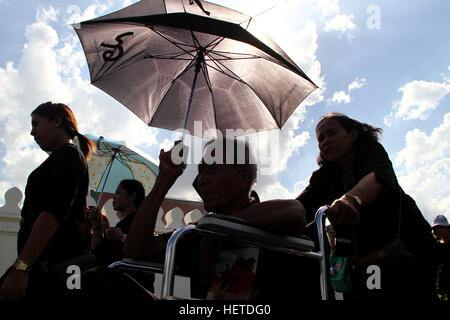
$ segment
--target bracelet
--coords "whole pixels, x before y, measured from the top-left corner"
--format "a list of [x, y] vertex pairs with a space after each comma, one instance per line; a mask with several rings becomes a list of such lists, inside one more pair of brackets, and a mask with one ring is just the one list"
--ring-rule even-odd
[[31, 271], [31, 267], [32, 265], [25, 262], [24, 260], [17, 258], [15, 261], [13, 266], [14, 268], [15, 269], [19, 271], [24, 271], [28, 272]]
[[349, 196], [351, 198], [356, 201], [359, 207], [359, 210], [362, 206], [362, 201], [360, 197], [356, 195], [348, 193], [346, 193], [345, 196]]
[[124, 243], [125, 243], [125, 242], [127, 238], [127, 234], [123, 234], [121, 238], [121, 242]]

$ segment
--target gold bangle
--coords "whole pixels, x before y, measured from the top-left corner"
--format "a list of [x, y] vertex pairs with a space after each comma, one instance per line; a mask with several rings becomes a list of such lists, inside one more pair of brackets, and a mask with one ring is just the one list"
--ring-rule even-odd
[[17, 258], [15, 261], [14, 265], [13, 265], [16, 270], [21, 271], [27, 271], [25, 272], [31, 271], [31, 264], [26, 263], [24, 260]]
[[363, 207], [362, 206], [362, 201], [360, 197], [356, 195], [348, 193], [346, 193], [345, 196], [348, 196], [355, 200], [358, 204], [359, 208]]

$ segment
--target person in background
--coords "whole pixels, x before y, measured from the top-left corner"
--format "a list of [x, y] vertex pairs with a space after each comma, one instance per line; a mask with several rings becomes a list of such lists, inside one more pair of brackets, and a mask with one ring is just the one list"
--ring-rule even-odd
[[127, 179], [120, 182], [113, 197], [113, 208], [118, 212], [118, 216], [120, 220], [115, 227], [110, 227], [104, 228], [101, 222], [100, 215], [97, 209], [93, 206], [89, 211], [89, 218], [93, 226], [92, 250], [98, 259], [101, 265], [106, 265], [122, 259], [122, 246], [126, 239], [128, 231], [138, 208], [142, 202], [145, 196], [145, 191], [143, 186], [139, 181], [132, 179]]
[[438, 215], [433, 219], [432, 230], [433, 234], [437, 241], [437, 252], [436, 257], [438, 264], [437, 276], [436, 285], [436, 291], [438, 296], [440, 300], [448, 300], [450, 293], [450, 225], [447, 219], [444, 215]]
[[[105, 228], [101, 223], [100, 214], [97, 208], [91, 207], [89, 211], [89, 218], [93, 225], [93, 235], [91, 243], [92, 249], [90, 254], [79, 258], [77, 264], [84, 265], [82, 276], [82, 280], [88, 280], [83, 285], [89, 290], [76, 292], [72, 295], [68, 295], [67, 300], [75, 299], [82, 300], [84, 295], [87, 297], [98, 295], [107, 295], [101, 287], [110, 284], [110, 282], [102, 283], [98, 283], [95, 278], [108, 279], [108, 266], [112, 263], [123, 259], [122, 248], [137, 210], [141, 204], [145, 196], [145, 191], [143, 186], [139, 181], [132, 179], [125, 179], [120, 182], [113, 197], [113, 207], [117, 214], [120, 220], [115, 227], [109, 227]], [[148, 274], [137, 271], [128, 270], [127, 274], [139, 283], [145, 290], [154, 291], [154, 274]], [[122, 281], [118, 280], [115, 285]]]
[[89, 237], [90, 249], [93, 249], [103, 236], [105, 230], [111, 226], [109, 219], [105, 212], [99, 212], [95, 206], [88, 206], [86, 210], [88, 223], [88, 229]]
[[450, 243], [450, 225], [448, 222], [447, 218], [443, 215], [438, 215], [433, 219], [432, 230], [433, 234], [437, 240], [441, 243], [448, 244]]
[[[86, 242], [81, 236], [79, 226], [84, 219], [89, 178], [87, 165], [86, 161], [95, 148], [95, 144], [85, 136], [79, 133], [76, 119], [70, 108], [64, 104], [48, 102], [40, 105], [31, 113], [31, 135], [43, 151], [50, 152], [49, 157], [29, 175], [25, 191], [25, 199], [21, 213], [22, 219], [18, 237], [18, 257], [13, 265], [3, 277], [0, 289], [0, 299], [11, 300], [18, 300], [24, 298], [44, 300], [54, 297], [57, 291], [54, 286], [49, 270], [52, 265], [80, 255], [86, 252]], [[80, 150], [72, 142], [76, 136], [79, 140]]]
[[[318, 163], [320, 167], [312, 174], [309, 184], [297, 198], [306, 212], [307, 221], [313, 221], [317, 209], [323, 205], [331, 205], [325, 214], [336, 231], [337, 239], [343, 238], [351, 240], [349, 247], [338, 241], [336, 245], [336, 255], [353, 257], [354, 263], [351, 275], [355, 298], [359, 300], [376, 299], [384, 300], [397, 299], [435, 299], [434, 288], [434, 267], [432, 255], [434, 244], [430, 226], [423, 217], [414, 200], [403, 191], [398, 182], [388, 155], [383, 147], [378, 141], [382, 130], [337, 113], [330, 113], [320, 119], [316, 127], [316, 134], [319, 150]], [[366, 265], [377, 265], [380, 269], [381, 286], [370, 289], [367, 285], [368, 275]], [[411, 286], [411, 279], [414, 279], [414, 286]]]

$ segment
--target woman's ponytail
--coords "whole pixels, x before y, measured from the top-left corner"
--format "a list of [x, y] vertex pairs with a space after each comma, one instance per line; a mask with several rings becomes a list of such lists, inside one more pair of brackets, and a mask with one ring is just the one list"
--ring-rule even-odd
[[88, 161], [92, 154], [93, 153], [96, 151], [96, 146], [94, 142], [90, 139], [84, 135], [78, 132], [77, 132], [76, 136], [78, 137], [79, 143], [80, 148], [86, 159]]

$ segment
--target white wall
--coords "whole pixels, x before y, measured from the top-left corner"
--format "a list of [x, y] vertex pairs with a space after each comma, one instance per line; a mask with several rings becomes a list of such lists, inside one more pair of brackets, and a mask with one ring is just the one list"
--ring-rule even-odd
[[19, 229], [20, 219], [20, 209], [22, 198], [23, 198], [22, 193], [18, 188], [10, 188], [5, 194], [5, 205], [0, 208], [0, 275], [2, 275], [13, 262], [17, 256], [17, 233]]

